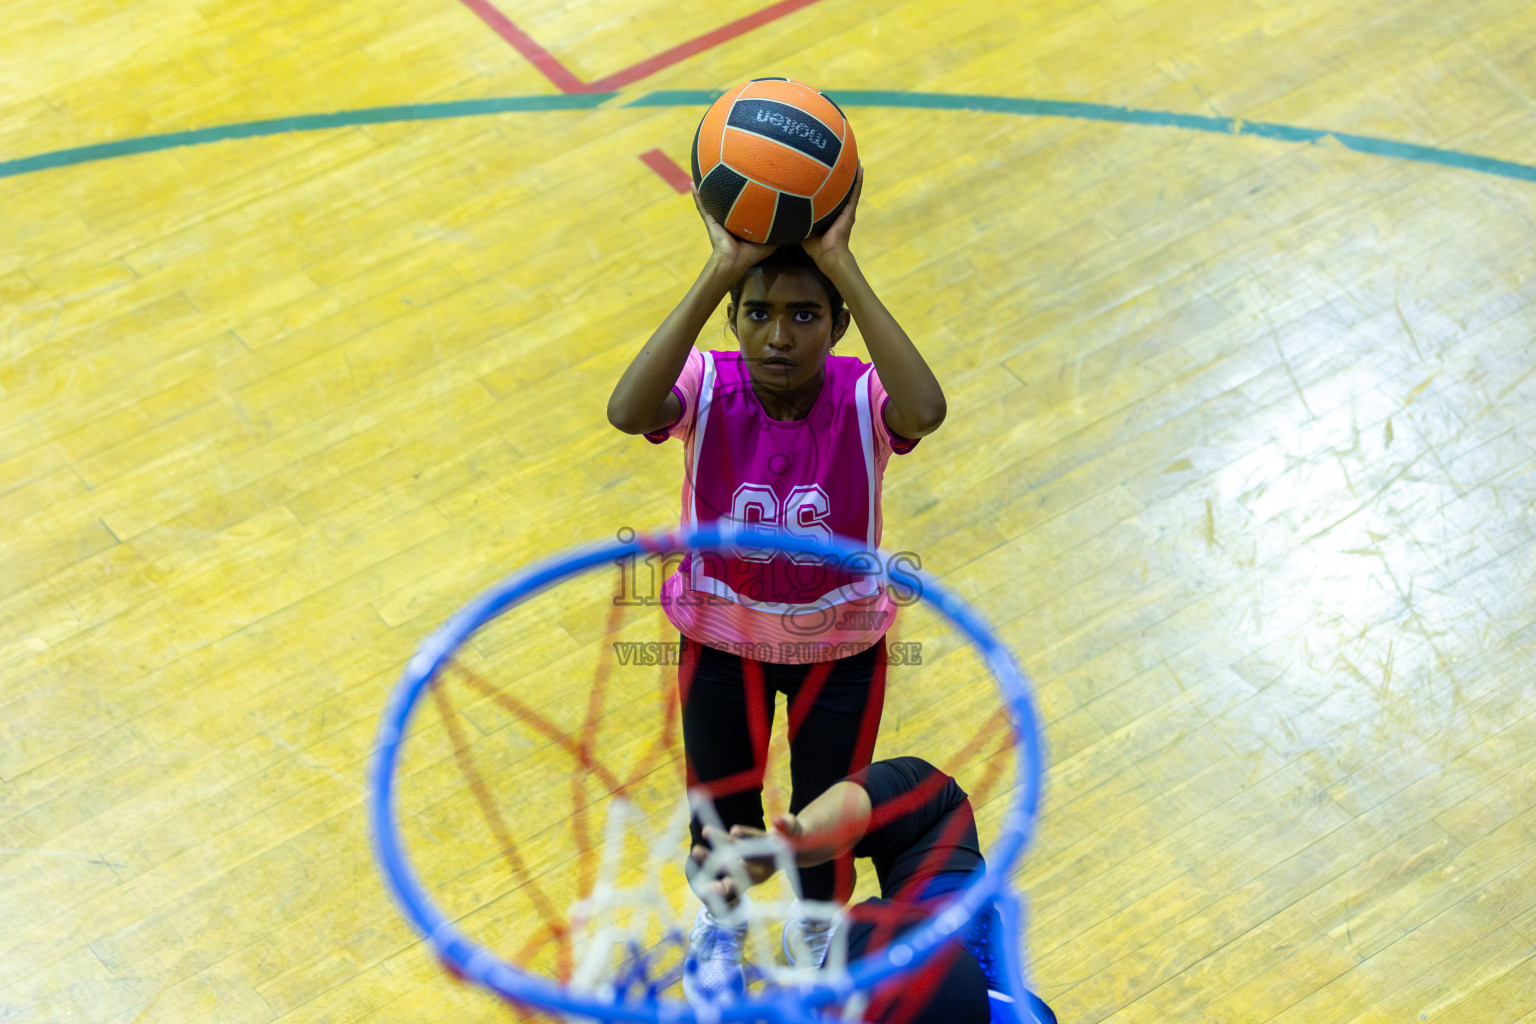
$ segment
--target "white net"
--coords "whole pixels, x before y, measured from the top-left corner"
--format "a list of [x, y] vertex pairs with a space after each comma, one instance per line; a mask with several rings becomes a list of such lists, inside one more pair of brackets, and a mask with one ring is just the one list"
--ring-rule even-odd
[[[847, 977], [846, 910], [837, 903], [797, 899], [794, 893], [797, 871], [788, 841], [775, 833], [740, 839], [714, 848], [679, 885], [678, 835], [686, 831], [691, 806], [685, 803], [660, 823], [620, 796], [610, 802], [597, 878], [590, 894], [571, 906], [574, 963], [570, 986], [613, 1004], [683, 997], [678, 984], [688, 952], [687, 935], [701, 901], [721, 926], [747, 929], [742, 958], [750, 997], [767, 991], [837, 983]], [[807, 948], [797, 948], [794, 964], [787, 961], [783, 937], [791, 921], [803, 926], [788, 930], [798, 937], [805, 925], [830, 927], [831, 939], [821, 968]], [[692, 809], [706, 825], [724, 831], [708, 797], [697, 790], [689, 797]], [[773, 878], [753, 888], [747, 868], [749, 859], [773, 864]], [[729, 878], [742, 897], [729, 903], [711, 882]]]

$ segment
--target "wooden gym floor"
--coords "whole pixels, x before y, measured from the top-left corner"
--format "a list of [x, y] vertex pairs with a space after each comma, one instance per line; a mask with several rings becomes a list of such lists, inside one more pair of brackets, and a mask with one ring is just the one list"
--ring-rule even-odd
[[[371, 864], [362, 774], [386, 691], [421, 637], [488, 582], [537, 555], [675, 519], [680, 457], [609, 429], [603, 402], [622, 365], [687, 284], [706, 252], [701, 226], [671, 182], [709, 92], [764, 73], [805, 78], [844, 100], [868, 170], [855, 250], [944, 383], [950, 419], [886, 480], [887, 546], [910, 551], [977, 604], [1036, 677], [1052, 765], [1039, 836], [1024, 868], [1033, 980], [1066, 1022], [1536, 1022], [1536, 129], [1536, 7], [1518, 0], [1452, 5], [1426, 0], [963, 4], [821, 0], [594, 4], [413, 0], [392, 4], [13, 0], [0, 79], [0, 912], [0, 1022], [498, 1021], [505, 1011], [444, 977], [395, 913]], [[555, 717], [584, 698], [603, 644], [602, 601], [557, 608], [519, 640], [504, 683]], [[889, 716], [879, 752], [946, 755], [928, 721], [987, 704], [986, 683], [913, 667], [902, 678], [917, 711]], [[525, 817], [568, 813], [568, 786], [517, 793]]]

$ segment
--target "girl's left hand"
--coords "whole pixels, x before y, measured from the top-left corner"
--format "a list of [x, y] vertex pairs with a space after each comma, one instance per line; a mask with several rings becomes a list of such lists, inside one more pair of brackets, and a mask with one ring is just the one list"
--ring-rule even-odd
[[861, 165], [857, 172], [854, 184], [845, 206], [834, 221], [823, 234], [807, 238], [801, 244], [819, 266], [824, 266], [824, 261], [841, 254], [849, 253], [849, 241], [864, 178], [864, 172]]

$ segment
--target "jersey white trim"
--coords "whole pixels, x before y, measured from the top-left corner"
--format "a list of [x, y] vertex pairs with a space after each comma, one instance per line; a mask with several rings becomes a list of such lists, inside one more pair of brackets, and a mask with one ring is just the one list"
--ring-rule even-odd
[[699, 455], [702, 451], [712, 403], [716, 369], [713, 351], [702, 349], [702, 373], [696, 403], [693, 443], [689, 452], [690, 460], [684, 471], [691, 474], [691, 482], [688, 507], [684, 509], [685, 525], [691, 529], [698, 528], [697, 502], [698, 484], [697, 472]]
[[873, 413], [870, 400], [871, 375], [875, 369], [871, 365], [860, 377], [855, 388], [855, 398], [860, 430], [860, 439], [865, 462], [868, 496], [868, 504], [865, 541], [870, 551], [877, 547], [875, 535], [876, 524], [877, 480], [875, 469], [873, 422]]
[[[723, 598], [750, 610], [779, 614], [788, 613], [813, 612], [855, 601], [867, 601], [878, 595], [881, 584], [877, 582], [870, 583], [874, 589], [872, 593], [860, 593], [858, 583], [850, 583], [831, 591], [809, 603], [797, 604], [773, 602], [754, 599], [740, 594], [726, 583], [713, 577], [703, 575], [698, 568], [701, 558], [693, 557], [690, 567], [694, 590]], [[864, 576], [864, 580], [875, 581], [879, 579], [878, 573]]]

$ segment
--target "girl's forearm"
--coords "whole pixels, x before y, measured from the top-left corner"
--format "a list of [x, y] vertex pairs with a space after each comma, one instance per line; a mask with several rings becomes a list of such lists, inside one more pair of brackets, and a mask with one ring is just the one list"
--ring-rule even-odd
[[795, 840], [797, 865], [804, 867], [825, 863], [851, 851], [867, 832], [872, 809], [868, 793], [856, 783], [844, 779], [829, 788], [793, 817], [797, 824]]
[[844, 254], [823, 269], [842, 294], [866, 344], [890, 400], [887, 420], [899, 436], [914, 439], [933, 433], [945, 419], [946, 402], [938, 380], [904, 330], [874, 292], [851, 254]]
[[609, 400], [607, 412], [610, 423], [625, 433], [638, 434], [660, 429], [670, 421], [666, 407], [672, 389], [683, 369], [695, 341], [709, 318], [734, 282], [733, 270], [713, 255], [688, 292], [651, 336], [622, 375]]

